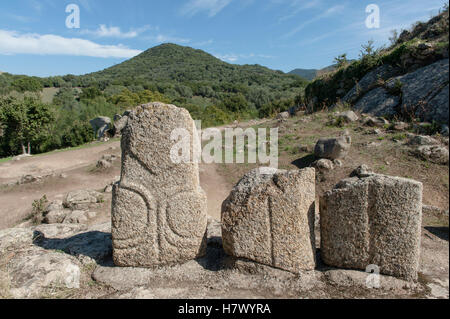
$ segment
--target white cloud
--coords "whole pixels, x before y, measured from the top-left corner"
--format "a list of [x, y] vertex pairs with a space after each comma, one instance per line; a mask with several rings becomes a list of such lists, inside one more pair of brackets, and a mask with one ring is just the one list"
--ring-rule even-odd
[[338, 5], [331, 7], [325, 11], [318, 15], [304, 22], [297, 27], [286, 34], [285, 33], [284, 38], [287, 38], [292, 36], [304, 29], [307, 26], [315, 22], [328, 17], [334, 14], [336, 14], [342, 11], [345, 7], [344, 5]]
[[88, 40], [77, 38], [66, 38], [56, 35], [48, 34], [44, 35], [34, 34], [23, 34], [13, 31], [0, 30], [0, 54], [6, 55], [19, 54], [54, 55], [61, 55], [84, 56], [107, 58], [130, 58], [137, 55], [143, 51], [131, 49], [122, 45], [103, 45]]
[[298, 0], [291, 0], [289, 7], [289, 9], [290, 13], [286, 15], [279, 18], [279, 22], [285, 21], [294, 17], [301, 12], [305, 10], [311, 9], [317, 7], [321, 2], [321, 0], [313, 0], [305, 2], [306, 1]]
[[219, 59], [223, 61], [234, 63], [235, 62], [242, 59], [259, 58], [274, 58], [273, 56], [261, 54], [256, 54], [252, 53], [248, 54], [236, 54], [233, 53], [229, 54], [215, 54], [214, 56]]
[[91, 30], [82, 30], [81, 33], [83, 34], [87, 34], [92, 35], [98, 37], [104, 37], [127, 38], [134, 38], [136, 37], [143, 32], [147, 31], [148, 30], [152, 28], [150, 26], [146, 26], [138, 29], [127, 31], [129, 32], [122, 32], [120, 28], [121, 27], [117, 27], [111, 26], [109, 27], [103, 24], [101, 24], [98, 29], [93, 31]]
[[189, 16], [193, 16], [199, 12], [206, 11], [209, 17], [213, 17], [216, 15], [232, 2], [232, 0], [191, 0], [181, 8], [181, 14]]

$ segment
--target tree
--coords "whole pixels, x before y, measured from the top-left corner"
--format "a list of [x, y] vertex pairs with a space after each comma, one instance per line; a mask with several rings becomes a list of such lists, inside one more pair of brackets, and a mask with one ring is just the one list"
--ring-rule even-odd
[[348, 64], [347, 55], [346, 53], [340, 55], [334, 59], [334, 63], [336, 64], [338, 69], [347, 65]]
[[43, 87], [43, 85], [41, 81], [36, 78], [32, 77], [25, 77], [16, 80], [12, 83], [12, 87], [19, 92], [38, 92], [42, 91]]
[[374, 42], [373, 40], [369, 40], [367, 44], [363, 44], [362, 46], [362, 50], [360, 52], [361, 57], [370, 56], [372, 56], [376, 51], [374, 46]]
[[49, 106], [33, 98], [26, 98], [22, 101], [12, 97], [9, 97], [0, 99], [0, 121], [3, 126], [3, 135], [1, 147], [1, 151], [2, 155], [14, 155], [20, 153], [20, 149], [23, 154], [30, 154], [32, 149], [39, 149], [41, 144], [49, 137], [51, 125], [55, 119], [55, 115]]
[[391, 45], [395, 45], [397, 42], [399, 38], [398, 33], [398, 31], [394, 29], [392, 30], [391, 31], [391, 37], [390, 35], [389, 40], [391, 44]]

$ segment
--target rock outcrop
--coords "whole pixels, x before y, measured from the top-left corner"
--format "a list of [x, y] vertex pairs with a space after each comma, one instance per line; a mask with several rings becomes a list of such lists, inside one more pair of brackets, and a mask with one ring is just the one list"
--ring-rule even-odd
[[423, 188], [422, 183], [412, 180], [369, 173], [362, 175], [366, 168], [362, 167], [354, 173], [362, 176], [343, 180], [332, 190], [325, 193], [320, 202], [321, 238], [321, 255], [324, 262], [329, 265], [342, 268], [365, 269], [370, 265], [375, 265], [379, 268], [381, 273], [398, 277], [411, 281], [416, 280], [419, 263], [422, 209], [422, 194]]
[[205, 253], [205, 234], [207, 222], [206, 209], [206, 196], [200, 186], [198, 164], [195, 160], [175, 164], [171, 156], [171, 150], [175, 143], [171, 138], [172, 131], [182, 129], [190, 140], [187, 146], [192, 156], [199, 144], [197, 132], [193, 121], [187, 110], [162, 103], [152, 103], [138, 107], [126, 116], [126, 124], [122, 130], [122, 163], [121, 180], [113, 187], [112, 217], [113, 259], [117, 266], [151, 267], [155, 266], [180, 263], [201, 256]]
[[230, 195], [224, 202], [222, 206], [222, 226], [223, 246], [226, 253], [238, 259], [245, 259], [262, 264], [296, 273], [302, 270], [312, 270], [315, 266], [314, 214], [315, 192], [315, 170], [311, 168], [295, 171], [288, 171], [265, 168], [250, 170], [233, 189]]

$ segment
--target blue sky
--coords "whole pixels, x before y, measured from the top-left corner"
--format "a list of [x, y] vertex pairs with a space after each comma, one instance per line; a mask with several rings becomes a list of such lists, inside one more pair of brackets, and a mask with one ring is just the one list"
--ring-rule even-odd
[[[126, 1], [106, 0], [24, 0], [4, 1], [0, 1], [0, 71], [13, 73], [43, 76], [71, 74], [83, 74], [100, 70], [121, 62], [149, 48], [165, 42], [169, 42], [201, 49], [227, 62], [239, 64], [258, 64], [287, 72], [295, 68], [321, 68], [329, 65], [338, 54], [347, 53], [350, 58], [356, 58], [363, 43], [373, 38], [377, 46], [387, 43], [392, 29], [406, 28], [418, 20], [425, 21], [444, 6], [445, 0], [348, 0], [344, 1], [316, 0], [135, 0]], [[70, 4], [77, 4], [80, 10], [80, 28], [66, 28], [66, 6]], [[367, 17], [366, 8], [370, 4], [376, 4], [380, 9], [380, 28], [368, 29], [365, 23]]]

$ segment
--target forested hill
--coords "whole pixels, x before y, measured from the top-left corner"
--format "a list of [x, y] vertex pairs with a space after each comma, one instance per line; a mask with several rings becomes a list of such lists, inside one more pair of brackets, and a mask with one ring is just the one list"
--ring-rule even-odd
[[288, 83], [298, 79], [298, 78], [287, 75], [280, 71], [275, 71], [259, 65], [237, 65], [229, 64], [201, 50], [195, 49], [174, 44], [163, 44], [152, 48], [131, 59], [102, 71], [88, 74], [81, 77], [89, 80], [94, 79], [98, 81], [117, 81], [134, 79], [138, 81], [146, 82], [151, 81], [172, 81], [176, 82], [197, 81], [241, 83], [252, 85], [268, 85], [269, 83], [282, 82]]
[[[271, 116], [301, 103], [305, 87], [308, 81], [296, 75], [290, 75], [258, 65], [235, 65], [224, 62], [203, 51], [172, 44], [164, 44], [150, 49], [127, 61], [101, 71], [80, 76], [68, 75], [43, 78], [5, 73], [0, 74], [0, 133], [3, 129], [3, 136], [0, 140], [0, 157], [15, 155], [22, 151], [21, 145], [26, 145], [30, 142], [33, 153], [44, 152], [59, 148], [78, 145], [92, 140], [92, 131], [89, 126], [89, 120], [98, 116], [107, 116], [111, 118], [115, 115], [140, 104], [156, 101], [171, 103], [187, 109], [194, 119], [201, 120], [203, 127], [222, 125], [237, 120], [243, 120]], [[36, 124], [40, 132], [39, 136], [28, 130], [19, 130], [32, 122]], [[42, 121], [35, 121], [38, 116]]]

